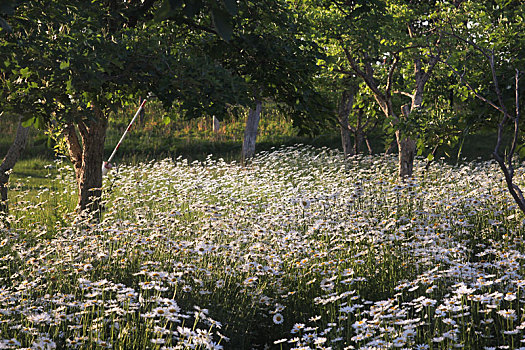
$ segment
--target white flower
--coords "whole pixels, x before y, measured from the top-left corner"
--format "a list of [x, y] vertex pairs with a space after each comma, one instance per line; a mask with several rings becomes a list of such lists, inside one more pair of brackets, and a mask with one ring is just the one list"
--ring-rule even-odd
[[276, 313], [273, 317], [273, 322], [276, 324], [282, 324], [284, 320], [283, 315], [279, 313]]

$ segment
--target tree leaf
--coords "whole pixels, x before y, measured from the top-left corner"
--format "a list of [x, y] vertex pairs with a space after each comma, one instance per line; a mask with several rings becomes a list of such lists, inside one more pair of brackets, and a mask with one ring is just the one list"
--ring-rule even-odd
[[34, 127], [40, 130], [43, 130], [45, 126], [45, 123], [43, 117], [39, 116], [34, 118]]
[[231, 23], [228, 21], [231, 17], [227, 12], [220, 9], [212, 9], [212, 18], [214, 26], [217, 32], [222, 39], [226, 41], [230, 40], [233, 33], [233, 29]]
[[35, 125], [36, 118], [30, 118], [28, 119], [23, 121], [22, 124], [23, 127], [28, 127], [33, 125], [34, 123]]
[[67, 69], [71, 66], [70, 65], [69, 59], [68, 61], [64, 61], [60, 63], [60, 69], [63, 70]]

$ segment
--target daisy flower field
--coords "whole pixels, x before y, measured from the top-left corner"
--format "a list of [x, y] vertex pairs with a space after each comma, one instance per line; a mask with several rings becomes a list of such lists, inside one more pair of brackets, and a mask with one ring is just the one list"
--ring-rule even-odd
[[[28, 200], [24, 185], [11, 184], [10, 227], [0, 229], [0, 349], [454, 349], [525, 349], [525, 287], [523, 217], [507, 192], [495, 162], [472, 162], [454, 166], [436, 162], [425, 172], [425, 162], [416, 160], [416, 177], [398, 182], [395, 156], [357, 156], [347, 160], [336, 150], [299, 145], [257, 154], [247, 167], [214, 159], [190, 163], [181, 158], [152, 161], [134, 166], [122, 165], [104, 180], [105, 210], [100, 221], [74, 222], [64, 217], [63, 209], [75, 192], [72, 169], [59, 162], [50, 185]], [[44, 213], [49, 223], [49, 205], [56, 211], [53, 224], [42, 224]], [[515, 178], [523, 184], [523, 167], [517, 168]]]

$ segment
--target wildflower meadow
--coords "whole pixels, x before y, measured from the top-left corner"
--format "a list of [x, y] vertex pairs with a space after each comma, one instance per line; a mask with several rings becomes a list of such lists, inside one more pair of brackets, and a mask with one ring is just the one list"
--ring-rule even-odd
[[[523, 217], [507, 192], [496, 162], [470, 162], [454, 166], [436, 162], [425, 172], [425, 161], [415, 160], [415, 176], [405, 182], [398, 180], [396, 156], [355, 156], [346, 161], [340, 151], [299, 145], [260, 153], [245, 168], [234, 162], [211, 159], [189, 163], [182, 158], [119, 166], [104, 179], [104, 210], [101, 221], [70, 222], [57, 215], [56, 225], [38, 224], [43, 206], [64, 207], [75, 193], [74, 171], [60, 160], [53, 164], [52, 185], [27, 201], [23, 184], [11, 184], [10, 228], [1, 229], [0, 256], [0, 349], [472, 349], [525, 349]], [[522, 182], [523, 168], [516, 168], [516, 178]]]

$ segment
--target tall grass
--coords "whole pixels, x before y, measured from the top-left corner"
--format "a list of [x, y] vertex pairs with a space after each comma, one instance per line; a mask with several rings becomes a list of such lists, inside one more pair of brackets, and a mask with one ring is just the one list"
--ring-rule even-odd
[[[423, 174], [424, 162], [416, 161], [416, 178], [406, 182], [395, 181], [396, 157], [355, 157], [346, 162], [338, 151], [302, 145], [261, 153], [247, 167], [211, 158], [191, 163], [181, 158], [121, 166], [107, 177], [104, 184], [105, 211], [101, 223], [79, 222], [71, 226], [66, 209], [74, 191], [73, 171], [58, 161], [49, 172], [54, 188], [11, 208], [11, 229], [3, 229], [0, 250], [0, 341], [3, 347], [114, 349], [253, 349], [384, 349], [388, 348], [437, 349], [521, 348], [524, 326], [523, 305], [523, 215], [518, 212], [504, 188], [501, 176], [494, 162], [475, 162], [454, 166], [439, 163]], [[41, 224], [49, 214], [39, 214], [40, 208], [54, 208], [63, 219], [52, 232]], [[22, 202], [24, 188], [15, 195]]]

